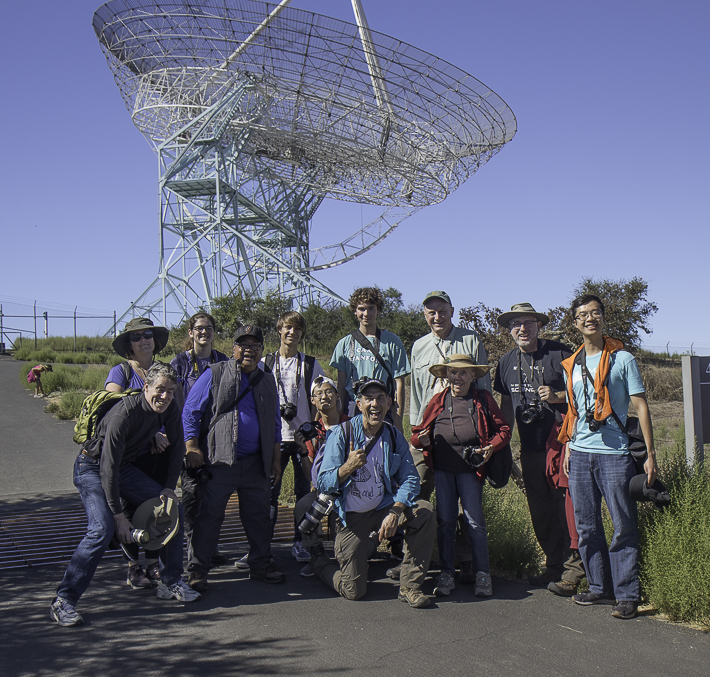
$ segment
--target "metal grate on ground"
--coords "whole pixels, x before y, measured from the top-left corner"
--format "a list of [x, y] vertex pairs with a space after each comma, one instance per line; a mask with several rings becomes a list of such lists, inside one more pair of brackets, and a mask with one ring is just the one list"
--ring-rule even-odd
[[[87, 521], [83, 506], [79, 502], [75, 508], [55, 511], [42, 510], [24, 513], [11, 513], [0, 515], [0, 569], [7, 569], [69, 562], [77, 546], [86, 533]], [[233, 496], [229, 501], [220, 537], [220, 545], [246, 544], [247, 540], [239, 517], [237, 497]], [[290, 540], [293, 536], [293, 509], [281, 507], [273, 537], [275, 541]], [[110, 550], [105, 553], [104, 558], [121, 557], [121, 550]]]

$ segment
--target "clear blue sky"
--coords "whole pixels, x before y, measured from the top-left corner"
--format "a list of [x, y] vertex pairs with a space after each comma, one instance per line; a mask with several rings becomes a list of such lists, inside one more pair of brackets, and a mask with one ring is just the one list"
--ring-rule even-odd
[[[487, 84], [509, 104], [519, 121], [516, 138], [442, 204], [421, 211], [370, 252], [348, 264], [319, 274], [320, 280], [343, 295], [362, 284], [398, 287], [407, 303], [418, 303], [430, 288], [446, 288], [457, 307], [483, 302], [506, 309], [515, 302], [528, 301], [540, 309], [568, 303], [573, 286], [585, 275], [614, 278], [644, 277], [649, 283], [649, 296], [659, 307], [647, 345], [705, 345], [710, 354], [710, 314], [705, 307], [708, 250], [710, 133], [708, 129], [710, 50], [710, 3], [703, 1], [609, 0], [583, 1], [362, 0], [371, 27], [445, 59]], [[1, 181], [3, 240], [0, 250], [0, 301], [9, 313], [9, 299], [34, 299], [47, 304], [123, 311], [157, 272], [157, 159], [129, 117], [91, 27], [91, 19], [99, 4], [93, 0], [31, 1], [4, 5], [0, 67], [4, 91]], [[292, 6], [352, 21], [350, 0], [293, 0]], [[343, 237], [360, 228], [360, 206], [351, 204], [341, 226]]]

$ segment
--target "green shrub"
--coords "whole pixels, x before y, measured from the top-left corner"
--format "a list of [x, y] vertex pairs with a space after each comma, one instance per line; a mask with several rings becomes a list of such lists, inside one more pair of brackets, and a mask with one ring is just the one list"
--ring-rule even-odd
[[641, 505], [640, 520], [642, 544], [641, 581], [648, 600], [659, 611], [666, 614], [670, 619], [697, 623], [710, 630], [710, 595], [707, 590], [710, 579], [710, 472], [701, 467], [691, 471], [686, 464], [683, 449], [679, 447], [676, 454], [661, 466], [661, 479], [671, 492], [672, 504], [663, 511], [657, 511], [647, 504]]
[[483, 505], [488, 534], [490, 565], [491, 569], [497, 572], [520, 578], [533, 571], [538, 567], [542, 554], [536, 540], [525, 495], [512, 483], [502, 489], [492, 489], [487, 483], [483, 492]]
[[[84, 368], [77, 366], [69, 366], [62, 364], [55, 364], [52, 372], [47, 372], [42, 375], [42, 385], [47, 394], [58, 391], [65, 393], [72, 391], [82, 391], [84, 397], [88, 392], [103, 389], [108, 370], [107, 366], [91, 366]], [[19, 376], [21, 381], [29, 388], [34, 388], [33, 384], [27, 383], [26, 376], [33, 365], [31, 361], [21, 367]]]
[[59, 409], [56, 413], [57, 418], [61, 420], [71, 420], [77, 418], [81, 410], [82, 403], [87, 396], [85, 393], [75, 392], [69, 392], [63, 394], [60, 401]]

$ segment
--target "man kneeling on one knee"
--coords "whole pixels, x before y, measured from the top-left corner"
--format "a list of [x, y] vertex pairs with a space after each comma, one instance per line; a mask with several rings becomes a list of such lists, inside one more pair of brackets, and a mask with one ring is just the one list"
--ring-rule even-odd
[[401, 433], [384, 419], [392, 403], [385, 383], [370, 378], [362, 383], [356, 394], [359, 413], [349, 423], [336, 426], [328, 436], [322, 465], [318, 477], [318, 491], [333, 496], [342, 526], [336, 537], [334, 546], [337, 564], [326, 558], [322, 544], [313, 545], [311, 564], [316, 576], [346, 599], [357, 600], [366, 594], [370, 533], [377, 532], [380, 540], [392, 538], [398, 527], [403, 528], [405, 545], [400, 581], [399, 599], [417, 608], [430, 605], [430, 599], [423, 594], [421, 588], [427, 574], [436, 528], [432, 506], [429, 502], [416, 500], [419, 490], [419, 476], [413, 463], [407, 442]]

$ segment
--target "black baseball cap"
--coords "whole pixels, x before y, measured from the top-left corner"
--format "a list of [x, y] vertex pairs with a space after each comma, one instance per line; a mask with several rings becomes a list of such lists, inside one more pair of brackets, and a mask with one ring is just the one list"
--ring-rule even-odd
[[263, 330], [259, 327], [254, 325], [244, 325], [246, 326], [239, 327], [236, 331], [234, 339], [234, 343], [239, 342], [241, 338], [248, 336], [255, 337], [262, 345], [264, 342]]
[[389, 396], [389, 392], [386, 385], [381, 381], [377, 379], [371, 378], [363, 378], [353, 384], [355, 392], [356, 397], [359, 397], [364, 390], [371, 386], [377, 387], [384, 391]]

